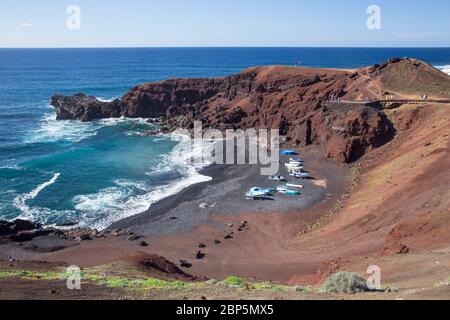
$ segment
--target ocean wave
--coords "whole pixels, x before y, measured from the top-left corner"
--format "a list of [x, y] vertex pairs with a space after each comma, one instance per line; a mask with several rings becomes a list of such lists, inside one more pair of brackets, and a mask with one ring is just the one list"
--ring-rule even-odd
[[99, 129], [129, 122], [151, 126], [147, 121], [149, 119], [139, 118], [133, 119], [124, 117], [120, 118], [113, 118], [103, 119], [91, 122], [83, 122], [76, 120], [66, 120], [64, 121], [56, 120], [56, 113], [54, 112], [45, 115], [41, 120], [39, 128], [35, 130], [25, 139], [25, 143], [33, 144], [36, 143], [43, 143], [64, 141], [68, 142], [77, 143], [86, 139], [96, 136]]
[[173, 182], [167, 185], [154, 188], [153, 190], [142, 195], [138, 195], [130, 196], [131, 192], [130, 186], [134, 186], [132, 182], [127, 186], [122, 188], [114, 187], [107, 188], [95, 194], [87, 195], [81, 195], [74, 198], [75, 208], [82, 212], [81, 217], [81, 227], [87, 227], [101, 230], [105, 229], [115, 222], [141, 213], [146, 211], [155, 203], [161, 200], [178, 193], [190, 186], [198, 183], [210, 181], [211, 177], [207, 177], [195, 172], [191, 176]]
[[60, 212], [46, 208], [36, 207], [30, 207], [27, 203], [27, 201], [34, 199], [45, 189], [57, 181], [61, 174], [56, 172], [51, 179], [39, 185], [28, 193], [20, 195], [14, 198], [13, 202], [13, 206], [21, 212], [21, 213], [17, 218], [26, 220], [35, 221], [40, 223], [47, 224], [48, 219], [53, 217], [57, 215], [65, 216], [69, 216], [74, 213], [69, 211]]
[[[155, 186], [150, 185], [143, 181], [136, 181], [125, 179], [115, 180], [115, 186], [103, 189], [94, 194], [86, 195], [79, 195], [73, 198], [73, 202], [76, 210], [81, 211], [81, 226], [93, 228], [101, 230], [106, 228], [115, 222], [144, 212], [157, 202], [170, 196], [177, 194], [188, 187], [199, 183], [211, 181], [213, 179], [198, 172], [200, 167], [187, 164], [186, 159], [195, 154], [179, 152], [183, 149], [187, 149], [187, 144], [191, 141], [186, 137], [178, 137], [180, 148], [176, 148], [170, 153], [161, 157], [161, 161], [148, 172], [147, 175], [160, 175], [167, 172], [175, 171], [182, 177], [165, 185]], [[137, 194], [136, 190], [145, 193], [141, 194]]]
[[443, 66], [437, 66], [436, 68], [448, 74], [449, 76], [450, 74], [450, 65], [445, 65]]
[[114, 187], [110, 187], [102, 190], [98, 193], [86, 195], [79, 195], [74, 197], [73, 201], [75, 209], [80, 211], [97, 213], [102, 211], [116, 208], [117, 204], [124, 200], [126, 197], [130, 196], [130, 192], [125, 188]]
[[80, 121], [60, 121], [56, 120], [56, 113], [51, 113], [44, 116], [40, 123], [40, 127], [31, 134], [32, 135], [25, 140], [25, 143], [42, 143], [64, 141], [73, 142], [75, 143], [96, 135], [98, 127], [93, 123], [84, 123]]
[[12, 165], [8, 165], [0, 166], [0, 170], [7, 170], [22, 171], [26, 170], [25, 168], [21, 167], [16, 164]]
[[103, 102], [112, 102], [117, 99], [119, 98], [117, 97], [107, 98], [99, 97], [95, 97], [98, 101]]
[[98, 120], [97, 123], [102, 126], [112, 126], [123, 123], [129, 122], [133, 122], [133, 123], [151, 125], [148, 123], [148, 119], [144, 118], [133, 118], [121, 117], [119, 118], [110, 118]]
[[124, 179], [120, 179], [113, 182], [120, 187], [129, 188], [133, 188], [145, 191], [149, 191], [151, 188], [146, 182], [140, 181], [135, 181]]

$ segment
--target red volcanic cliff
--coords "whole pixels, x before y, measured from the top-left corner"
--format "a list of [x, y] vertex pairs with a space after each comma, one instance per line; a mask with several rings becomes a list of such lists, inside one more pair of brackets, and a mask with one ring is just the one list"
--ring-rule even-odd
[[[440, 83], [444, 91], [450, 86], [450, 78], [422, 62], [408, 59], [394, 59], [384, 64], [358, 70], [335, 70], [277, 66], [250, 68], [238, 74], [223, 78], [207, 79], [175, 79], [154, 83], [146, 83], [133, 88], [120, 99], [110, 103], [101, 102], [93, 98], [81, 94], [69, 97], [57, 96], [52, 97], [52, 105], [55, 106], [58, 120], [75, 119], [86, 121], [102, 118], [121, 117], [163, 118], [170, 129], [181, 128], [192, 128], [194, 120], [203, 121], [203, 126], [217, 129], [278, 128], [287, 138], [288, 143], [295, 146], [320, 145], [328, 157], [344, 162], [350, 162], [356, 160], [368, 150], [382, 145], [391, 139], [394, 133], [392, 126], [382, 110], [368, 104], [328, 103], [335, 99], [349, 100], [379, 98], [386, 94], [402, 97], [399, 83], [391, 79], [399, 79], [391, 74], [402, 71], [409, 79], [406, 94], [410, 95], [414, 88], [414, 81], [432, 78]], [[390, 83], [396, 89], [395, 93], [390, 92]]]

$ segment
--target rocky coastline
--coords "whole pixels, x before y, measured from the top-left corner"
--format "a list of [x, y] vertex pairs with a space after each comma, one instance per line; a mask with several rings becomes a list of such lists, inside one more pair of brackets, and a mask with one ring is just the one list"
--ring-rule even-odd
[[134, 118], [151, 118], [160, 128], [158, 132], [169, 132], [178, 128], [191, 129], [195, 121], [202, 121], [205, 127], [221, 130], [257, 128], [278, 129], [291, 147], [319, 146], [326, 157], [345, 163], [354, 162], [369, 151], [383, 145], [392, 139], [395, 134], [392, 124], [383, 111], [374, 104], [360, 103], [345, 104], [340, 102], [346, 100], [376, 99], [389, 92], [388, 88], [379, 83], [389, 73], [393, 73], [392, 68], [414, 67], [419, 72], [428, 72], [431, 67], [424, 63], [408, 59], [391, 59], [386, 63], [356, 70], [311, 69], [296, 67], [275, 66], [250, 68], [238, 74], [223, 78], [203, 79], [174, 79], [153, 83], [144, 83], [133, 88], [120, 99], [110, 102], [103, 102], [80, 93], [72, 96], [54, 95], [51, 101], [59, 120], [71, 120], [92, 121], [97, 119], [125, 117]]

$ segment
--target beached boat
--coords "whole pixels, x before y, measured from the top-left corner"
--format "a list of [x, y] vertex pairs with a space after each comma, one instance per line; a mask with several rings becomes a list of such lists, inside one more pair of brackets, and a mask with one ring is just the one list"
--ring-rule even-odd
[[255, 188], [251, 188], [246, 194], [246, 197], [250, 199], [256, 200], [260, 200], [267, 199], [271, 194], [267, 192], [268, 190], [261, 188], [257, 187], [253, 187]]
[[264, 188], [263, 190], [265, 191], [267, 195], [273, 195], [277, 190], [274, 188]]
[[286, 180], [283, 176], [279, 175], [273, 175], [275, 176], [271, 176], [270, 175], [269, 180], [276, 181], [286, 181]]
[[302, 185], [295, 184], [289, 183], [285, 186], [293, 188], [304, 188], [304, 186]]
[[281, 153], [281, 155], [292, 156], [298, 155], [298, 153], [296, 151], [292, 150], [282, 150]]
[[290, 173], [290, 176], [295, 178], [302, 179], [310, 178], [310, 174], [306, 172], [297, 172], [299, 171]]
[[289, 164], [285, 164], [286, 169], [290, 172], [295, 171], [300, 171], [304, 169], [304, 167], [300, 165], [296, 164], [292, 164], [288, 163]]
[[285, 194], [283, 195], [288, 195], [292, 196], [296, 195], [300, 195], [300, 192], [296, 191], [297, 190], [293, 190], [288, 186], [286, 185], [284, 186], [285, 185], [277, 187], [277, 191], [280, 193]]

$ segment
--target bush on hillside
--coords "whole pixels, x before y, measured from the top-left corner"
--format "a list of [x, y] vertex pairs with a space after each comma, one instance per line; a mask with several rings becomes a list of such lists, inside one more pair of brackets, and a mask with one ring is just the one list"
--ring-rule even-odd
[[324, 283], [322, 287], [322, 291], [328, 293], [342, 293], [353, 294], [366, 292], [371, 290], [368, 288], [366, 280], [354, 273], [346, 272], [339, 272], [330, 276]]

